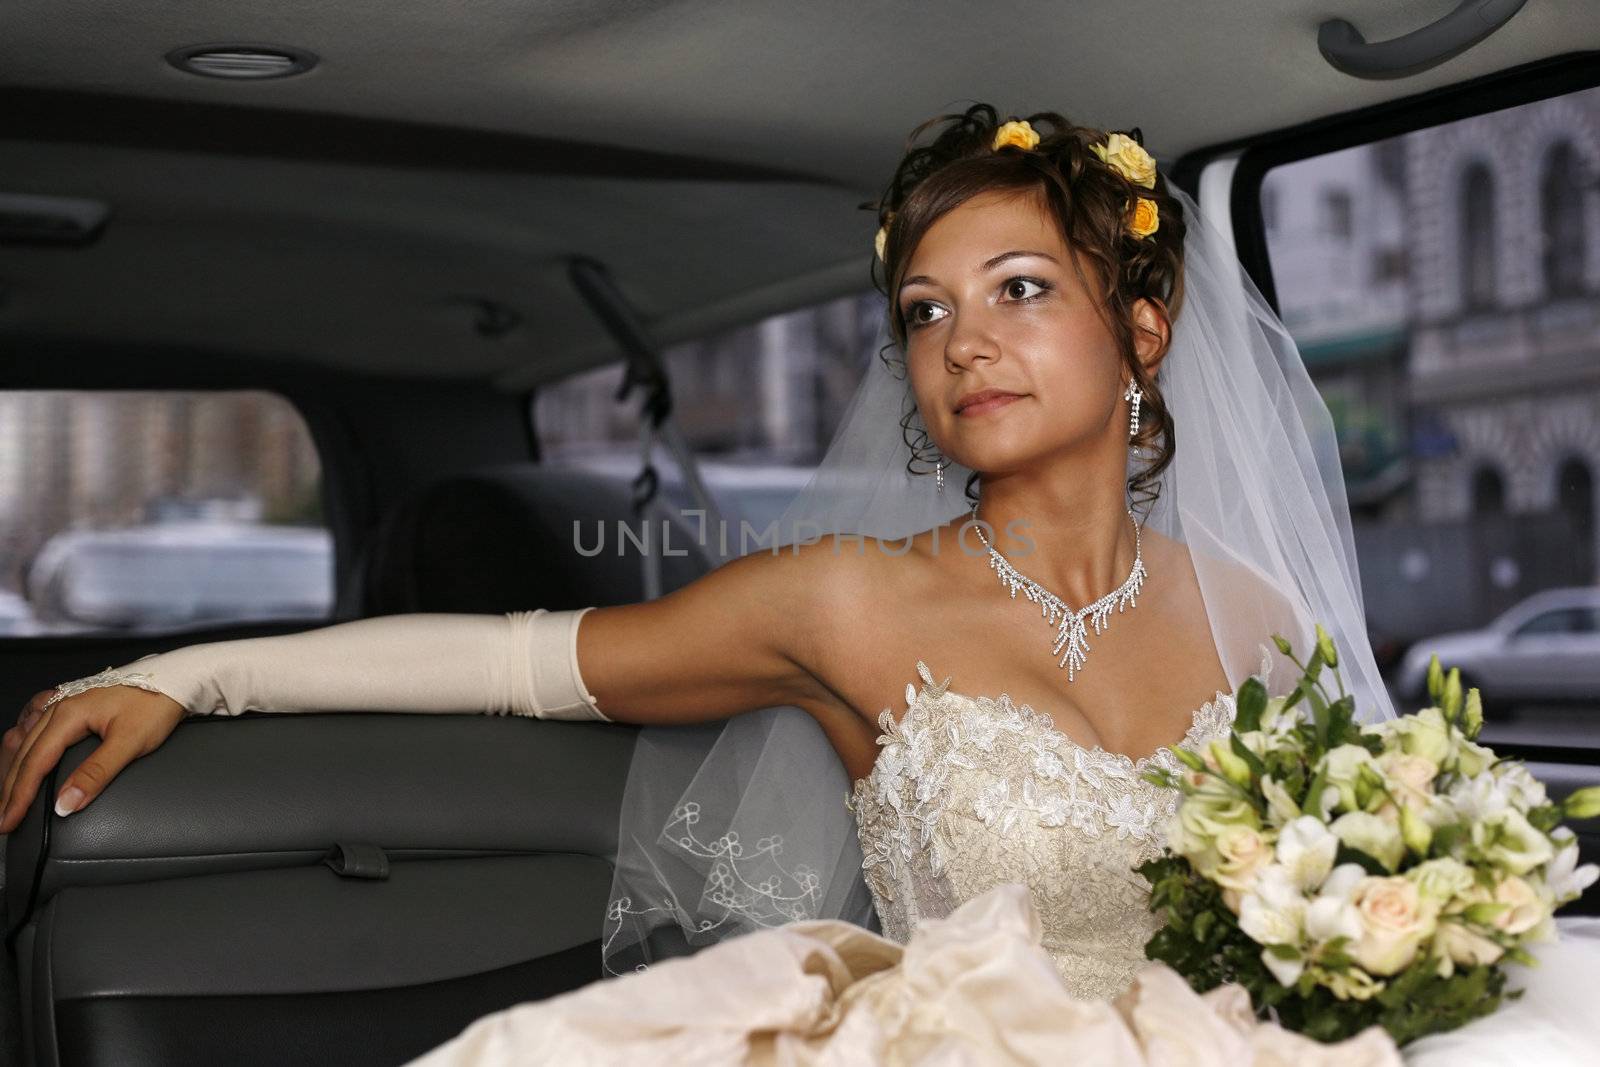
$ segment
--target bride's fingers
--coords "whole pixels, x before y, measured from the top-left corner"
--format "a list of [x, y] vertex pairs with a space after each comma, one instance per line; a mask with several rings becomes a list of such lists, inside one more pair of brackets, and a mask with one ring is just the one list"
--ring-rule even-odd
[[0, 787], [0, 813], [6, 811], [16, 775], [22, 761], [54, 714], [55, 707], [29, 717], [25, 716], [26, 723], [21, 721], [16, 728], [15, 741], [11, 746], [10, 755], [4, 768], [3, 783]]
[[56, 691], [52, 689], [37, 693], [22, 709], [15, 724], [0, 736], [0, 780], [6, 780], [8, 772], [14, 763], [27, 739], [43, 713], [43, 705]]
[[0, 833], [8, 833], [19, 823], [31, 804], [43, 779], [58, 762], [67, 748], [91, 733], [85, 715], [51, 715], [42, 720], [31, 743], [11, 770], [12, 778], [4, 808], [0, 808]]
[[95, 800], [110, 782], [134, 760], [148, 753], [152, 747], [129, 730], [126, 724], [119, 726], [113, 722], [107, 729], [101, 742], [68, 777], [58, 790], [57, 797], [51, 801], [58, 814], [71, 814], [81, 810]]

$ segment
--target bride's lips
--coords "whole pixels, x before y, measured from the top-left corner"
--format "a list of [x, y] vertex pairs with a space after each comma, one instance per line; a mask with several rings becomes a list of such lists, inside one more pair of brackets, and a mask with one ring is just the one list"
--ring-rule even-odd
[[988, 388], [964, 395], [957, 403], [955, 413], [959, 416], [977, 415], [997, 410], [1022, 397], [1022, 394], [1009, 393], [1003, 390]]

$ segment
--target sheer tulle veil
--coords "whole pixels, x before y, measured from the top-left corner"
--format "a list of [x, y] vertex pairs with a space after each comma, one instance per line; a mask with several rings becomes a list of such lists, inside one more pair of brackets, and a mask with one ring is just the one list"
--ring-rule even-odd
[[[1287, 691], [1299, 676], [1269, 642], [1272, 633], [1287, 635], [1302, 658], [1310, 649], [1315, 622], [1327, 628], [1341, 653], [1340, 670], [1364, 720], [1396, 714], [1368, 643], [1347, 499], [1331, 417], [1289, 334], [1243, 269], [1227, 237], [1201, 216], [1191, 196], [1168, 183], [1185, 216], [1185, 294], [1157, 380], [1174, 420], [1175, 457], [1159, 479], [1159, 495], [1142, 522], [1188, 547], [1220, 661], [1234, 687], [1257, 674], [1274, 694]], [[706, 726], [642, 729], [624, 797], [615, 880], [604, 927], [606, 970], [615, 974], [738, 933], [800, 919], [840, 918], [875, 927], [852, 816], [846, 807], [848, 776], [814, 720], [796, 707], [771, 707]], [[946, 521], [969, 509], [962, 493], [968, 470], [948, 467], [942, 494], [931, 477], [908, 474], [900, 419], [910, 401], [907, 384], [885, 361], [873, 359], [816, 474], [779, 520], [777, 543], [788, 545], [838, 532], [897, 540]], [[752, 551], [772, 551], [771, 538]]]

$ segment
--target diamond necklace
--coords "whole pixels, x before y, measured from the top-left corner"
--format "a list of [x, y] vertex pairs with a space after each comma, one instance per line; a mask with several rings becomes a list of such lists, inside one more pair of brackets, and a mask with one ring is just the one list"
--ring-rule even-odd
[[1076, 671], [1083, 668], [1088, 649], [1086, 618], [1092, 624], [1097, 635], [1103, 633], [1113, 608], [1119, 612], [1129, 606], [1136, 606], [1136, 599], [1147, 573], [1143, 563], [1140, 529], [1130, 509], [1127, 513], [1134, 526], [1136, 541], [1135, 561], [1129, 575], [1119, 588], [1103, 596], [1080, 610], [1074, 611], [1063, 600], [1020, 572], [990, 543], [977, 519], [977, 503], [973, 504], [971, 515], [980, 540], [988, 550], [990, 565], [1004, 585], [1009, 587], [1011, 599], [1015, 599], [1019, 587], [1023, 590], [1027, 599], [1041, 605], [1041, 613], [1048, 623], [1059, 623], [1053, 654], [1066, 650], [1059, 664], [1069, 669], [1069, 682], [1074, 681]]

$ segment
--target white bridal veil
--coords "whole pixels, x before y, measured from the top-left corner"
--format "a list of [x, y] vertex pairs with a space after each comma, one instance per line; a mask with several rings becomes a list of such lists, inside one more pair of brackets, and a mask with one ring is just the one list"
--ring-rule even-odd
[[[1395, 715], [1368, 642], [1347, 500], [1332, 421], [1291, 337], [1245, 272], [1228, 239], [1201, 216], [1191, 196], [1168, 183], [1185, 219], [1184, 295], [1156, 381], [1174, 419], [1175, 451], [1144, 524], [1189, 547], [1220, 661], [1234, 687], [1266, 668], [1269, 691], [1286, 692], [1300, 675], [1270, 644], [1271, 633], [1287, 635], [1301, 660], [1309, 654], [1314, 622], [1324, 625], [1340, 651], [1340, 671], [1364, 721]], [[799, 919], [840, 918], [875, 926], [852, 815], [846, 808], [847, 774], [814, 720], [796, 707], [773, 707], [704, 726], [642, 729], [624, 797], [616, 874], [605, 926], [606, 970], [616, 974], [736, 933]], [[779, 520], [779, 542], [786, 545], [836, 532], [900, 539], [966, 512], [964, 467], [947, 467], [945, 490], [937, 493], [933, 477], [908, 474], [900, 418], [911, 401], [905, 380], [874, 358], [817, 473]]]

